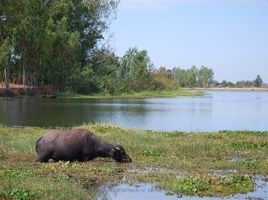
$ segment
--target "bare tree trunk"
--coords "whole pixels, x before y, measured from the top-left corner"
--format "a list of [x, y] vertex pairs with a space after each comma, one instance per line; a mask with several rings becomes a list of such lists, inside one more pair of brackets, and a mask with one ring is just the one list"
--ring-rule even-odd
[[[20, 84], [19, 88], [21, 88], [21, 70], [19, 70], [18, 81], [19, 86]], [[20, 66], [21, 68], [21, 63]]]
[[23, 78], [22, 76], [23, 88], [25, 92], [26, 90], [26, 70], [24, 64], [23, 66]]
[[9, 67], [6, 67], [4, 70], [4, 80], [6, 89], [9, 89]]

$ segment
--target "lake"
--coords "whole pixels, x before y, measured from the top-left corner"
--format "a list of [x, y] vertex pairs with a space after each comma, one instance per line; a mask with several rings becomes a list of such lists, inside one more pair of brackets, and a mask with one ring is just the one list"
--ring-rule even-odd
[[109, 123], [116, 124], [123, 127], [161, 131], [206, 131], [229, 130], [251, 130], [268, 131], [268, 92], [246, 91], [206, 91], [204, 96], [192, 97], [160, 98], [134, 99], [58, 99], [32, 98], [0, 98], [0, 123], [10, 126], [28, 126], [51, 127], [65, 127], [77, 125], [84, 123]]

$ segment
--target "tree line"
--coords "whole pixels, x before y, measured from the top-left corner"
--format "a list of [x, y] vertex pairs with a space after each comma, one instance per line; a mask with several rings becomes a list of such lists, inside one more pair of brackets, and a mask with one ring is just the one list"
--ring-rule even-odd
[[222, 82], [214, 81], [214, 85], [218, 87], [235, 87], [239, 88], [248, 87], [261, 87], [265, 85], [263, 82], [263, 81], [260, 75], [257, 75], [256, 79], [252, 80], [246, 80], [238, 81], [235, 83], [234, 83], [230, 81], [223, 80]]
[[6, 86], [8, 89], [10, 81], [32, 87], [50, 85], [56, 86], [60, 90], [72, 89], [75, 78], [87, 71], [94, 70], [92, 66], [94, 54], [98, 48], [98, 44], [103, 38], [104, 31], [108, 28], [109, 22], [115, 16], [118, 0], [19, 0], [13, 1], [7, 0], [0, 0], [0, 60], [1, 80], [4, 80]]
[[[22, 84], [25, 90], [30, 87], [36, 88], [50, 86], [54, 88], [58, 91], [70, 91], [82, 93], [104, 93], [115, 94], [134, 91], [169, 89], [175, 89], [179, 87], [208, 87], [221, 84], [214, 80], [214, 73], [212, 69], [204, 66], [198, 68], [194, 66], [189, 69], [184, 69], [177, 67], [169, 70], [164, 67], [155, 69], [153, 64], [146, 50], [139, 50], [136, 48], [129, 48], [122, 57], [117, 56], [111, 48], [107, 45], [99, 45], [103, 40], [105, 31], [107, 30], [110, 23], [115, 17], [119, 0], [18, 0], [14, 1], [6, 0], [0, 0], [0, 82], [4, 82], [6, 88], [9, 88], [10, 83]], [[262, 84], [258, 79], [258, 87]], [[243, 82], [241, 85], [249, 84]], [[225, 85], [225, 82], [220, 85]]]
[[203, 66], [199, 69], [194, 66], [188, 69], [177, 68], [173, 68], [172, 73], [175, 80], [180, 87], [188, 87], [192, 88], [197, 87], [201, 88], [216, 87], [234, 87], [238, 88], [253, 87], [261, 87], [265, 85], [260, 75], [257, 75], [255, 79], [253, 80], [246, 80], [238, 81], [234, 83], [230, 81], [223, 80], [222, 82], [217, 81], [214, 77], [214, 73], [213, 69]]

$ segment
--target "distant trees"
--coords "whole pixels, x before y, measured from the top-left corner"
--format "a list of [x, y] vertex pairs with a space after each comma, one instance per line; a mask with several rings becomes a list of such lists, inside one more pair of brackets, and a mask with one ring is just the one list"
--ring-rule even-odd
[[215, 85], [215, 86], [222, 87], [235, 87], [239, 88], [248, 87], [261, 87], [263, 86], [263, 82], [261, 76], [259, 75], [257, 75], [256, 79], [252, 81], [248, 80], [244, 81], [246, 80], [239, 81], [235, 83], [228, 81], [223, 80], [220, 84], [218, 81]]
[[140, 51], [136, 48], [129, 48], [122, 58], [115, 55], [113, 51], [107, 48], [102, 48], [92, 53], [90, 59], [90, 63], [81, 70], [76, 71], [73, 76], [71, 83], [73, 89], [81, 93], [85, 93], [98, 92], [110, 94], [116, 94], [125, 92], [138, 91], [148, 90], [155, 89], [154, 79], [153, 74], [153, 65], [148, 55], [147, 51], [143, 50]]
[[213, 82], [214, 77], [214, 73], [212, 69], [210, 68], [204, 67], [206, 66], [201, 66], [201, 67], [198, 73], [198, 86], [201, 87], [210, 87], [210, 86]]
[[210, 87], [213, 82], [214, 78], [214, 74], [213, 70], [207, 67], [203, 66], [199, 69], [194, 66], [189, 69], [174, 68], [173, 71], [173, 76], [174, 76], [176, 81], [180, 87]]
[[262, 79], [260, 75], [257, 75], [256, 80], [255, 78], [254, 83], [255, 87], [261, 87], [263, 83]]
[[180, 87], [195, 87], [195, 86], [197, 82], [197, 74], [193, 74], [193, 72], [194, 71], [190, 70], [196, 67], [192, 67], [192, 68], [188, 70], [179, 68], [174, 68], [173, 71], [175, 79]]
[[154, 69], [153, 72], [153, 81], [152, 88], [155, 89], [161, 90], [168, 89], [177, 89], [179, 86], [175, 79], [174, 74], [173, 76], [172, 70], [168, 69], [164, 68], [166, 67], [161, 67], [157, 69]]
[[246, 87], [255, 87], [254, 84], [255, 86], [254, 81], [246, 80], [247, 81], [243, 80], [241, 81], [239, 81], [235, 83], [232, 83], [232, 87], [243, 87], [241, 88]]
[[235, 85], [235, 84], [229, 81], [224, 80], [220, 83], [218, 83], [217, 81], [216, 86], [229, 87], [234, 87]]

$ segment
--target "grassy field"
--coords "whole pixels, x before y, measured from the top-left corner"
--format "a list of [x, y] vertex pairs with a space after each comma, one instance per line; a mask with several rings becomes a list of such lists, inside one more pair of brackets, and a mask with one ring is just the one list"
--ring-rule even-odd
[[103, 94], [87, 95], [83, 95], [75, 93], [65, 92], [67, 93], [61, 93], [57, 96], [64, 98], [153, 98], [158, 97], [158, 98], [182, 96], [201, 96], [205, 93], [204, 92], [200, 90], [184, 89], [179, 89], [177, 90], [166, 90], [152, 91], [134, 92], [126, 93], [122, 93], [117, 95]]
[[258, 175], [268, 175], [268, 132], [231, 132], [225, 131], [217, 133], [204, 133], [200, 134], [192, 133], [175, 132], [171, 133], [144, 131], [124, 129], [111, 125], [94, 124], [81, 126], [94, 131], [108, 142], [122, 144], [135, 162], [127, 164], [118, 164], [109, 159], [98, 159], [85, 163], [77, 163], [61, 162], [44, 164], [36, 163], [35, 142], [38, 137], [43, 134], [45, 130], [40, 128], [8, 128], [0, 125], [0, 199], [93, 199], [97, 194], [97, 186], [103, 183], [119, 183], [123, 177], [130, 183], [154, 183], [159, 187], [171, 192], [189, 195], [222, 196], [242, 192], [248, 192], [253, 190], [255, 186], [253, 176]]

